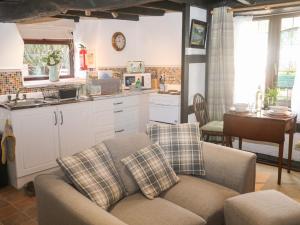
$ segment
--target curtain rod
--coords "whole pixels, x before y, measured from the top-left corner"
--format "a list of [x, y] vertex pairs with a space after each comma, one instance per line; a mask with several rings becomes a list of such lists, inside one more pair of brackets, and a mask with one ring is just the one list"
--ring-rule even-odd
[[[273, 4], [267, 4], [254, 6], [238, 8], [230, 8], [226, 11], [235, 13], [238, 12], [257, 11], [260, 10], [268, 10], [274, 8], [281, 8], [295, 6], [300, 6], [300, 1], [296, 1], [292, 2], [289, 2]], [[213, 11], [211, 11], [211, 14], [213, 14]]]

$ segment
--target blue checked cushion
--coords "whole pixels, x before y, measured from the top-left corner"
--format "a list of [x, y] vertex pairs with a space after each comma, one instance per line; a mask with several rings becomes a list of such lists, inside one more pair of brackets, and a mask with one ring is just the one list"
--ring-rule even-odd
[[162, 147], [167, 158], [172, 167], [177, 174], [201, 176], [205, 175], [204, 161], [203, 159], [202, 143], [200, 139], [199, 123], [193, 123], [191, 124], [182, 124], [174, 125], [158, 124], [148, 125], [147, 132], [152, 142], [154, 143], [158, 142], [161, 147]]
[[140, 150], [121, 160], [132, 174], [134, 178], [141, 190], [144, 195], [149, 199], [153, 199], [159, 195], [162, 192], [168, 189], [177, 183], [178, 183], [179, 179], [169, 164], [165, 156], [161, 147], [157, 143], [147, 147]]
[[97, 204], [97, 205], [106, 210], [113, 204], [122, 199], [125, 193], [123, 185], [120, 181], [120, 179], [112, 160], [110, 154], [106, 148], [104, 144], [100, 144], [91, 148], [76, 154], [72, 156], [65, 157], [57, 160], [59, 165], [65, 173], [67, 177], [71, 180], [75, 187], [84, 195]]

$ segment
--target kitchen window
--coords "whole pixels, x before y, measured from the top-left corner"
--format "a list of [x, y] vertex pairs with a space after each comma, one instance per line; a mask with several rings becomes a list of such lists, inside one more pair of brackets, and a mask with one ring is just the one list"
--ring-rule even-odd
[[48, 52], [55, 50], [60, 50], [62, 53], [62, 59], [60, 73], [60, 78], [73, 78], [74, 76], [73, 68], [74, 68], [73, 58], [74, 54], [73, 41], [71, 40], [32, 40], [24, 39], [24, 64], [28, 66], [28, 74], [24, 75], [24, 81], [37, 80], [48, 80], [48, 69], [47, 65], [42, 61], [43, 57], [47, 56]]

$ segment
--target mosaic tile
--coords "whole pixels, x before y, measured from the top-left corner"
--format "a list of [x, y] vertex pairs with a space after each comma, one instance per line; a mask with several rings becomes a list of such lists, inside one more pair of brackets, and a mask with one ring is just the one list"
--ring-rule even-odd
[[[19, 89], [23, 87], [22, 74], [19, 70], [15, 72], [0, 72], [0, 95], [11, 94], [15, 94]], [[159, 80], [160, 76], [164, 76], [167, 84], [181, 84], [181, 66], [169, 66], [167, 67], [145, 67], [145, 72], [151, 73], [153, 79]], [[112, 70], [114, 77], [118, 78], [123, 79], [123, 73], [126, 73], [126, 67], [101, 67], [97, 69], [104, 70]], [[50, 89], [48, 88], [26, 88], [26, 93], [34, 92], [38, 92]]]

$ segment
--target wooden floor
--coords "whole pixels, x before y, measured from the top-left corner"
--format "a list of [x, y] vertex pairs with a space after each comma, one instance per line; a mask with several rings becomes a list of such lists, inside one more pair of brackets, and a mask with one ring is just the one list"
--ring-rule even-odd
[[[28, 197], [24, 195], [22, 191], [18, 191], [11, 187], [8, 187], [0, 189], [0, 225], [37, 225], [37, 215], [35, 199], [34, 197]], [[283, 173], [282, 186], [277, 185], [277, 168], [261, 164], [257, 164], [257, 169], [256, 190], [259, 191], [260, 190], [275, 189], [282, 192], [286, 194], [292, 198], [300, 202], [300, 173], [293, 172], [289, 175], [284, 169]]]

